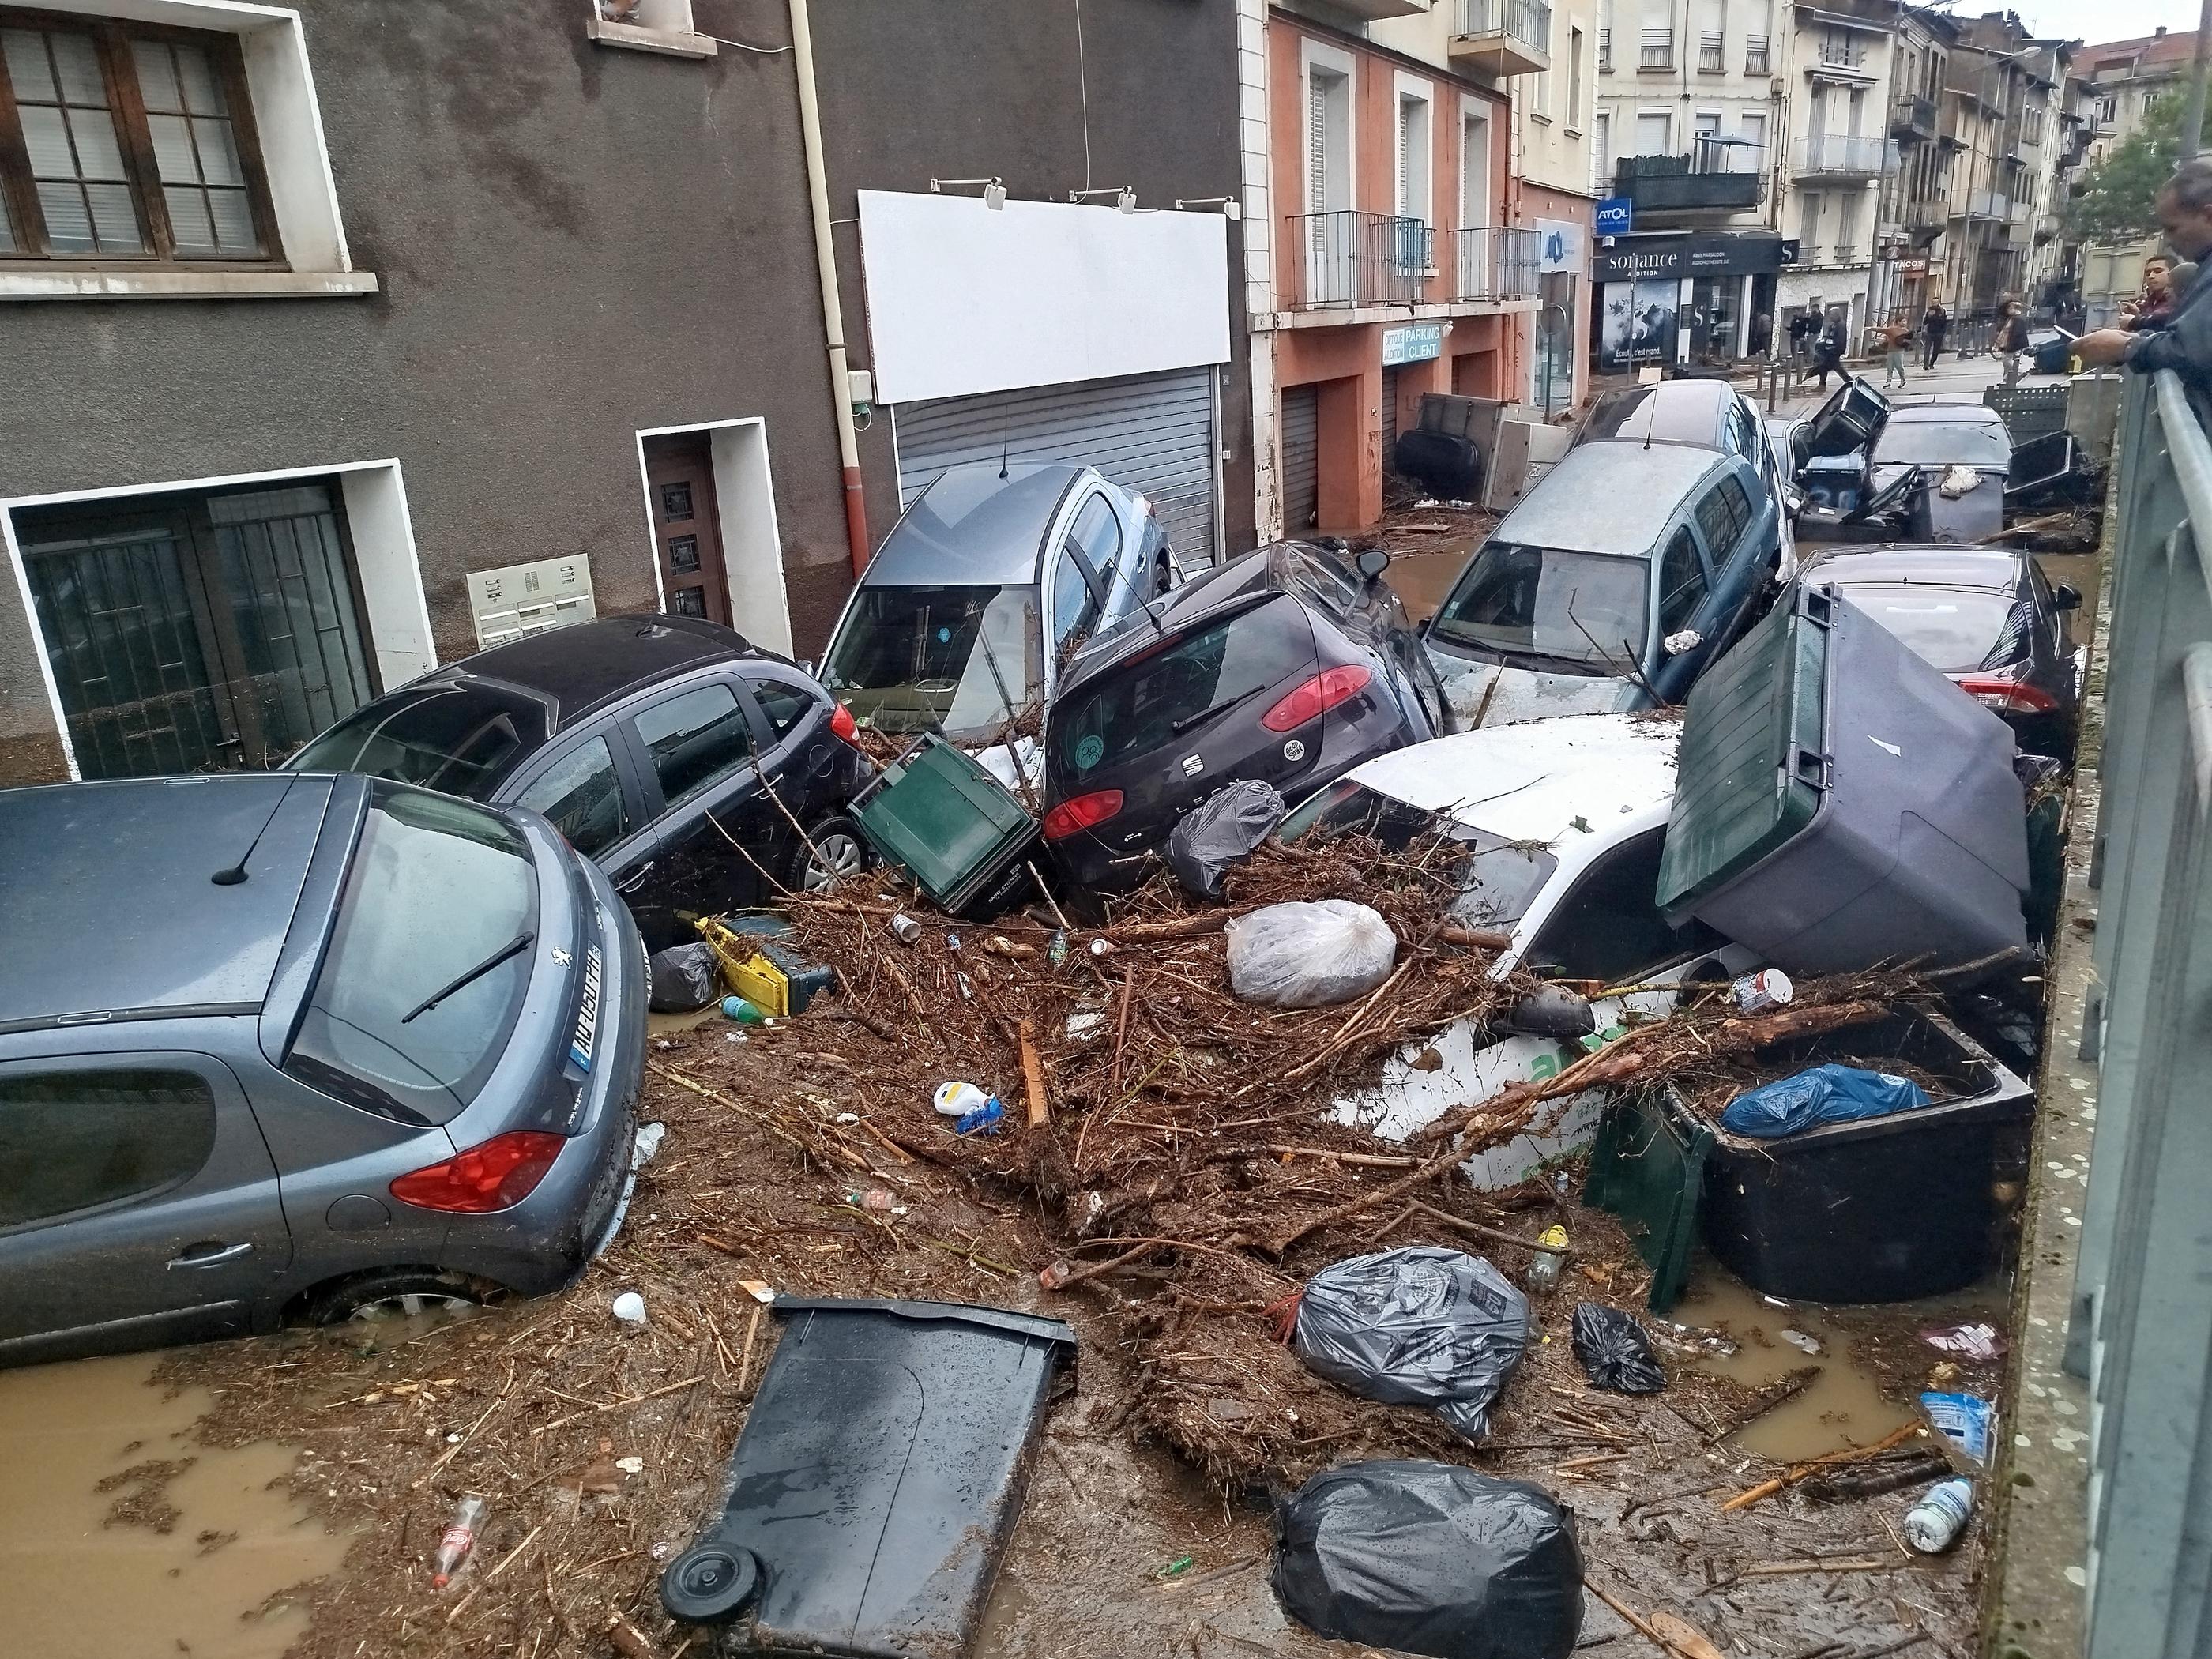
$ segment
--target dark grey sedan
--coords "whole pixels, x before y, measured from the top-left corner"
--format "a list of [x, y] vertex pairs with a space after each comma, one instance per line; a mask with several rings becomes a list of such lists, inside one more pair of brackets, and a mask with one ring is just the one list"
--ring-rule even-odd
[[565, 846], [542, 817], [356, 775], [221, 775], [64, 785], [0, 793], [0, 1366], [246, 1334], [281, 1322], [554, 1290], [573, 1279], [611, 1229], [629, 1166], [644, 1042], [646, 969], [641, 939], [603, 873]]

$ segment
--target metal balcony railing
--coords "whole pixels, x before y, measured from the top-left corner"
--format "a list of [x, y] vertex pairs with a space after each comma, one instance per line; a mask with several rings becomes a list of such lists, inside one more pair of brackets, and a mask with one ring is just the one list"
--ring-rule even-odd
[[1425, 297], [1426, 279], [1432, 267], [1433, 232], [1419, 219], [1344, 210], [1286, 216], [1285, 246], [1290, 266], [1285, 294], [1286, 309], [1306, 310], [1416, 301]]
[[1864, 47], [1844, 42], [1822, 42], [1818, 49], [1818, 61], [1824, 65], [1852, 68], [1864, 68], [1867, 54]]
[[2207, 1123], [2203, 1080], [2212, 1074], [2212, 1021], [2205, 1018], [2205, 988], [2212, 970], [2212, 447], [2183, 382], [2172, 373], [2125, 376], [2108, 504], [2106, 602], [2088, 679], [2102, 688], [2100, 751], [2083, 755], [2099, 799], [2075, 805], [2075, 836], [2089, 838], [2084, 903], [2094, 906], [2094, 968], [2074, 963], [2058, 993], [2087, 974], [2081, 1032], [2053, 1048], [2052, 1062], [2094, 1065], [2095, 1115], [2081, 1218], [2064, 1369], [2087, 1379], [2089, 1401], [2077, 1416], [2087, 1436], [2085, 1651], [2093, 1659], [2177, 1659], [2204, 1626], [2203, 1585], [2190, 1570], [2191, 1540], [2203, 1538], [2211, 1493], [2201, 1475], [2212, 1439], [2204, 1414], [2174, 1404], [2203, 1398], [2212, 1322], [2212, 1235], [2203, 1226]]
[[1536, 295], [1540, 234], [1534, 228], [1492, 227], [1463, 228], [1448, 234], [1449, 254], [1445, 272], [1450, 282], [1449, 297], [1455, 301], [1529, 300]]
[[1971, 192], [1966, 210], [1968, 216], [2001, 220], [2009, 219], [2013, 207], [2010, 199], [2003, 194], [1986, 191]]
[[1613, 29], [1607, 26], [1598, 30], [1598, 73], [1609, 74], [1613, 71]]
[[1712, 138], [1700, 138], [1689, 155], [1623, 156], [1615, 163], [1614, 191], [1634, 200], [1639, 211], [1657, 212], [1735, 211], [1757, 206], [1762, 198], [1764, 186], [1759, 146]]
[[1720, 31], [1706, 31], [1700, 33], [1698, 69], [1701, 73], [1725, 73], [1725, 33]]
[[1935, 100], [1928, 97], [1900, 93], [1893, 102], [1891, 131], [1900, 137], [1929, 138], [1936, 136], [1937, 113]]
[[1808, 135], [1799, 147], [1797, 158], [1800, 173], [1835, 175], [1875, 176], [1885, 170], [1888, 147], [1881, 137], [1815, 133]]
[[1674, 62], [1674, 33], [1671, 27], [1660, 28], [1644, 28], [1640, 32], [1639, 70], [1671, 70]]
[[1541, 52], [1548, 50], [1551, 30], [1551, 6], [1548, 0], [1458, 0], [1457, 32], [1461, 36], [1506, 35]]
[[1747, 35], [1744, 73], [1748, 76], [1764, 76], [1771, 73], [1771, 38], [1764, 34]]

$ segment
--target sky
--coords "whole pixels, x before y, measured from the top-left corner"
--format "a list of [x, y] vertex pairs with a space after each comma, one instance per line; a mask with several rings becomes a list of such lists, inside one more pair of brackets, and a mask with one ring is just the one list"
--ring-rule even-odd
[[[2089, 44], [2149, 35], [2160, 24], [2174, 33], [2194, 29], [2198, 20], [2198, 9], [2187, 0], [2013, 0], [2010, 7], [2035, 33], [2045, 38], [2077, 39]], [[1955, 15], [1972, 16], [2003, 8], [2003, 0], [1960, 0], [1951, 9]]]

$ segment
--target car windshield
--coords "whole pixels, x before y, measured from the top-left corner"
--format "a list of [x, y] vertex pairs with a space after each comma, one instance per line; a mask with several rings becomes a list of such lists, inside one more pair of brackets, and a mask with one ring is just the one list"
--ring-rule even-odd
[[1872, 457], [1874, 463], [2003, 467], [2008, 464], [2011, 447], [2004, 428], [1996, 423], [1959, 423], [1942, 422], [1901, 422], [1892, 420], [1885, 425], [1875, 442]]
[[356, 847], [337, 920], [297, 1037], [284, 1062], [286, 1071], [338, 1099], [405, 1124], [442, 1124], [468, 1104], [500, 1057], [528, 985], [538, 908], [538, 876], [528, 842], [503, 820], [472, 805], [427, 792], [386, 784], [377, 787]]
[[1842, 590], [1851, 601], [1871, 614], [1919, 657], [1945, 673], [1967, 672], [1983, 665], [2006, 634], [2015, 608], [2011, 594], [2001, 591], [1929, 585], [1849, 586]]
[[1164, 647], [1104, 671], [1072, 689], [1054, 710], [1048, 726], [1048, 744], [1055, 762], [1079, 790], [1086, 777], [1191, 733], [1233, 707], [1253, 705], [1255, 716], [1271, 706], [1267, 695], [1273, 687], [1285, 692], [1315, 669], [1316, 659], [1311, 624], [1297, 600], [1281, 594], [1188, 634]]
[[1431, 623], [1431, 634], [1446, 642], [1493, 652], [1504, 657], [1524, 656], [1591, 672], [1626, 674], [1643, 659], [1648, 635], [1649, 569], [1645, 559], [1567, 551], [1493, 540], [1479, 550]]
[[1420, 836], [1437, 833], [1460, 842], [1468, 849], [1460, 897], [1452, 907], [1455, 916], [1471, 925], [1509, 928], [1525, 915], [1557, 868], [1557, 859], [1542, 847], [1508, 841], [1347, 780], [1316, 793], [1285, 817], [1277, 834], [1286, 843], [1310, 834], [1323, 841], [1352, 833], [1376, 837], [1388, 852], [1401, 852]]
[[904, 733], [939, 727], [952, 737], [991, 733], [1042, 697], [1037, 590], [1029, 586], [863, 586], [828, 656], [823, 681], [856, 718], [889, 733]]
[[373, 702], [308, 743], [287, 763], [288, 770], [319, 772], [357, 772], [478, 799], [485, 799], [517, 762], [542, 745], [547, 738], [544, 710], [535, 700], [480, 685], [438, 685], [400, 691]]

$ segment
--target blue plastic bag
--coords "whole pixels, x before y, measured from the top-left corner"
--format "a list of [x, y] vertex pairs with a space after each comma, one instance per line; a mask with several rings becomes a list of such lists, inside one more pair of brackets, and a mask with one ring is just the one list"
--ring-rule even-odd
[[1720, 1115], [1721, 1127], [1741, 1135], [1778, 1139], [1818, 1125], [1878, 1117], [1927, 1105], [1930, 1098], [1918, 1085], [1904, 1078], [1830, 1062], [1739, 1094]]

